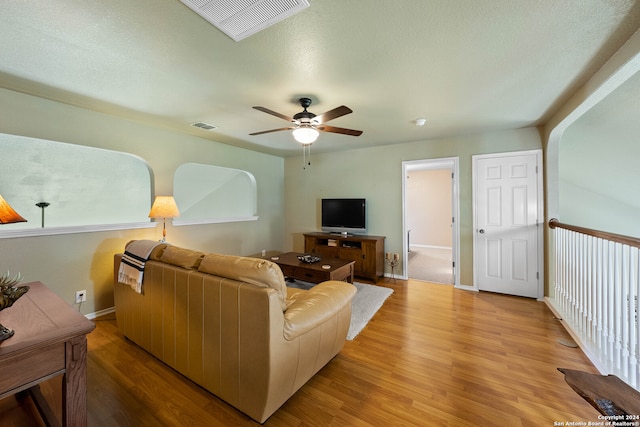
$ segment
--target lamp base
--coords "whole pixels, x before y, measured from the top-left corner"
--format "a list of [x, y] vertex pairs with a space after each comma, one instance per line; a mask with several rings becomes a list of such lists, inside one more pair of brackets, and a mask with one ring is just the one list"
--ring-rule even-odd
[[9, 329], [4, 326], [0, 323], [0, 343], [9, 338], [10, 338], [15, 334], [14, 330]]

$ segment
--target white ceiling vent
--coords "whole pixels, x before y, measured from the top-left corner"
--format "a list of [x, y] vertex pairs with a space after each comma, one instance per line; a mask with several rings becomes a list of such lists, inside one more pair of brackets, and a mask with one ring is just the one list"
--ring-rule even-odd
[[217, 126], [203, 122], [195, 122], [190, 125], [196, 127], [209, 131], [210, 131], [217, 128], [219, 126]]
[[190, 8], [234, 40], [239, 41], [297, 13], [309, 6], [308, 0], [181, 0], [181, 2]]

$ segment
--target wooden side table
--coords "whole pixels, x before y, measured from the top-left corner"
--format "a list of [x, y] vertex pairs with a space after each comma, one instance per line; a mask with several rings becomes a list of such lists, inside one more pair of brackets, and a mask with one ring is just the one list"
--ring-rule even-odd
[[59, 424], [40, 393], [38, 384], [59, 375], [63, 375], [62, 386], [62, 426], [86, 426], [87, 422], [86, 389], [86, 367], [87, 345], [86, 335], [94, 329], [95, 325], [38, 281], [26, 284], [31, 288], [28, 292], [15, 302], [13, 306], [0, 312], [0, 323], [16, 331], [13, 336], [0, 344], [0, 399], [21, 392], [29, 392], [48, 426]]
[[[565, 380], [570, 387], [603, 415], [607, 416], [622, 415], [627, 415], [627, 417], [620, 417], [621, 423], [618, 425], [636, 425], [640, 414], [640, 393], [615, 375], [604, 375], [592, 374], [587, 372], [562, 368], [556, 368], [565, 375]], [[624, 420], [629, 424], [623, 424]]]

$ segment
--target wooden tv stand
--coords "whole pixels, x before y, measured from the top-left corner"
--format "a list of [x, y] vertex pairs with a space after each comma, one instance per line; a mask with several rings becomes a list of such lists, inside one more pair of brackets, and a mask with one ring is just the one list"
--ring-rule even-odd
[[345, 236], [341, 234], [337, 234], [320, 232], [304, 233], [305, 243], [305, 252], [322, 257], [338, 258], [338, 259], [355, 261], [354, 275], [360, 277], [375, 281], [384, 275], [384, 236], [358, 235], [353, 235]]

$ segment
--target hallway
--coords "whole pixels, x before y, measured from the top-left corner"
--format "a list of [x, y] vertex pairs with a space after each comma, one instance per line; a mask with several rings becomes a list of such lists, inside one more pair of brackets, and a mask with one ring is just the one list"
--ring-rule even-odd
[[408, 256], [408, 277], [411, 279], [443, 284], [454, 284], [452, 262], [452, 250], [449, 248], [438, 248], [418, 246], [411, 246]]

